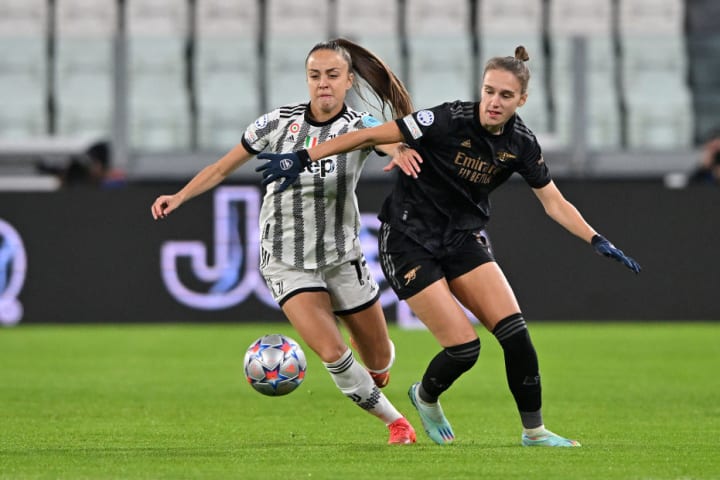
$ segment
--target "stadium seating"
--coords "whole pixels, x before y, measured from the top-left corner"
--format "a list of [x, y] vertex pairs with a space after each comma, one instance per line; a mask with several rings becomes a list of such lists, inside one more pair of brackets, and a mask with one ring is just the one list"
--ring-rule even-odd
[[113, 76], [114, 72], [113, 39], [116, 30], [117, 16], [116, 5], [113, 0], [60, 0], [57, 4], [57, 53], [56, 60], [58, 109], [57, 113], [58, 131], [59, 135], [71, 135], [81, 132], [107, 138], [110, 137], [113, 102]]
[[45, 0], [6, 0], [0, 4], [0, 106], [0, 137], [11, 138], [25, 138], [46, 134], [48, 126], [46, 109], [48, 64], [45, 50], [44, 33], [47, 20], [47, 9]]
[[198, 3], [195, 68], [198, 111], [199, 148], [207, 150], [219, 149], [226, 150], [238, 143], [245, 127], [261, 113], [258, 91], [259, 65], [257, 36], [259, 32], [257, 2], [253, 0], [209, 0]]
[[[511, 55], [518, 44], [524, 44], [530, 53], [530, 100], [519, 112], [529, 126], [560, 149], [572, 149], [579, 102], [574, 96], [576, 78], [585, 78], [586, 145], [592, 150], [610, 152], [626, 147], [636, 150], [690, 150], [720, 126], [717, 120], [720, 94], [720, 43], [707, 33], [716, 30], [717, 4], [714, 0], [548, 0], [367, 0], [360, 2], [349, 0], [149, 0], [120, 2], [115, 0], [1, 0], [0, 15], [0, 139], [34, 138], [51, 133], [62, 136], [91, 135], [109, 137], [113, 132], [116, 72], [127, 71], [126, 93], [117, 98], [127, 101], [127, 150], [133, 154], [226, 150], [236, 144], [243, 129], [261, 113], [283, 104], [307, 100], [303, 61], [313, 44], [339, 35], [356, 41], [381, 56], [410, 88], [416, 108], [428, 107], [452, 99], [476, 99], [484, 63], [494, 55]], [[114, 51], [120, 4], [124, 4], [127, 64], [118, 67]], [[586, 53], [579, 63], [572, 50], [580, 44]], [[586, 65], [584, 75], [577, 75], [578, 65]], [[473, 1], [477, 17], [471, 19]]]
[[174, 0], [145, 0], [141, 2], [128, 2], [127, 9], [129, 71], [130, 144], [133, 149], [156, 151], [186, 149], [190, 147], [188, 98], [185, 82], [185, 64], [184, 50], [187, 32], [188, 15], [186, 2]]
[[471, 58], [472, 54], [469, 31], [469, 3], [464, 0], [444, 1], [442, 10], [437, 8], [435, 2], [428, 0], [416, 0], [407, 3], [407, 9], [405, 13], [408, 36], [410, 69], [409, 76], [406, 80], [415, 104], [416, 108], [429, 107], [450, 100], [459, 99], [470, 100], [474, 97], [471, 70], [472, 63]]

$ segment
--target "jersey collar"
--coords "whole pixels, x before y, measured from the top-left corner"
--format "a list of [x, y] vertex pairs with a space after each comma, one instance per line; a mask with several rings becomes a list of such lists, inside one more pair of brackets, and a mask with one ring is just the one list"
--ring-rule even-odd
[[502, 133], [498, 135], [493, 134], [487, 130], [481, 125], [480, 116], [480, 102], [475, 102], [474, 112], [473, 119], [474, 126], [484, 135], [489, 137], [496, 138], [508, 135], [514, 129], [514, 125], [517, 114], [516, 112], [510, 117], [505, 125], [504, 125]]
[[323, 122], [319, 122], [313, 119], [311, 115], [311, 111], [310, 102], [306, 103], [306, 109], [304, 117], [305, 122], [313, 126], [322, 127], [333, 123], [341, 117], [347, 112], [347, 108], [346, 104], [343, 104], [342, 109], [333, 117]]

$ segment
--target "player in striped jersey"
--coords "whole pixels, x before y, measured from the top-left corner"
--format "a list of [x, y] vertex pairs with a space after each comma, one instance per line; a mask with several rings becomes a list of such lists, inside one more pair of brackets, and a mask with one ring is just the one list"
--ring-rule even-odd
[[[365, 160], [372, 149], [368, 149], [329, 156], [307, 168], [300, 176], [300, 181], [287, 190], [276, 184], [267, 185], [260, 214], [261, 272], [276, 301], [303, 339], [321, 359], [340, 390], [357, 405], [382, 420], [389, 427], [391, 444], [415, 443], [415, 431], [379, 389], [387, 384], [394, 351], [379, 298], [379, 288], [364, 259], [359, 240], [360, 217], [355, 190]], [[362, 77], [375, 95], [398, 117], [411, 113], [412, 105], [406, 89], [382, 60], [358, 45], [342, 38], [313, 46], [306, 59], [306, 72], [310, 102], [283, 106], [261, 116], [246, 129], [240, 143], [218, 161], [202, 170], [176, 194], [159, 196], [151, 207], [154, 218], [163, 218], [191, 198], [216, 186], [233, 171], [261, 152], [289, 152], [304, 147], [309, 148], [339, 135], [381, 124], [369, 114], [352, 110], [344, 103], [356, 76]], [[366, 368], [359, 364], [345, 342], [336, 322], [337, 316], [343, 321]], [[376, 147], [383, 154], [393, 155], [400, 143]]]
[[[475, 364], [480, 352], [480, 342], [476, 331], [459, 304], [471, 311], [496, 338], [503, 348], [508, 384], [517, 405], [523, 429], [520, 442], [526, 446], [574, 447], [581, 444], [557, 435], [545, 428], [541, 410], [541, 383], [537, 356], [515, 295], [493, 256], [483, 230], [490, 216], [489, 194], [517, 171], [530, 185], [549, 216], [569, 231], [592, 245], [597, 253], [617, 260], [638, 274], [640, 266], [595, 231], [563, 196], [552, 181], [536, 138], [515, 112], [526, 101], [530, 73], [524, 62], [529, 59], [524, 47], [517, 47], [514, 57], [495, 57], [487, 63], [483, 77], [482, 96], [480, 103], [456, 101], [414, 113], [371, 129], [347, 134], [313, 148], [291, 154], [259, 156], [268, 160], [261, 168], [266, 181], [293, 180], [298, 165], [337, 153], [388, 142], [405, 141], [414, 149], [393, 158], [386, 171], [398, 165], [406, 175], [398, 175], [394, 188], [382, 207], [379, 252], [384, 275], [396, 293], [428, 327], [443, 348], [429, 364], [420, 382], [411, 386], [409, 395], [431, 439], [440, 445], [453, 442], [454, 433], [439, 403], [439, 398], [461, 375]], [[278, 168], [279, 161], [295, 167], [284, 171]]]

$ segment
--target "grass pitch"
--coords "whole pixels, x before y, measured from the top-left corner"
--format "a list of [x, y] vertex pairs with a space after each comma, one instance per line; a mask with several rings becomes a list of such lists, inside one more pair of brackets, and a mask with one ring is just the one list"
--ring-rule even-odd
[[539, 354], [544, 390], [544, 414], [547, 427], [582, 442], [582, 449], [544, 449], [520, 447], [520, 422], [505, 382], [502, 352], [493, 337], [484, 330], [479, 331], [483, 345], [480, 361], [443, 396], [443, 405], [457, 436], [455, 443], [441, 448], [427, 439], [405, 393], [438, 349], [429, 332], [390, 329], [399, 353], [386, 394], [419, 430], [416, 446], [387, 446], [387, 428], [342, 397], [314, 354], [307, 349], [309, 365], [305, 384], [287, 397], [269, 398], [256, 393], [244, 381], [241, 364], [246, 346], [261, 334], [279, 332], [300, 340], [289, 325], [21, 326], [0, 331], [0, 479], [228, 479], [232, 478], [337, 479], [510, 479], [519, 478], [614, 479], [720, 479], [720, 375], [720, 323], [636, 323], [531, 323], [530, 330]]

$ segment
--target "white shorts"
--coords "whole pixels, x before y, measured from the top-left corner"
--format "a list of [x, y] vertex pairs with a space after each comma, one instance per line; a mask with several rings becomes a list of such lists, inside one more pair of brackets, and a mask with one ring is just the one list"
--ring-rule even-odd
[[310, 270], [300, 269], [282, 262], [263, 250], [262, 254], [264, 260], [261, 264], [260, 270], [274, 299], [281, 306], [294, 295], [305, 292], [327, 291], [330, 296], [331, 304], [335, 314], [341, 316], [361, 311], [369, 307], [376, 302], [380, 294], [379, 286], [371, 274], [364, 256], [358, 251], [352, 252], [338, 262], [332, 265]]

